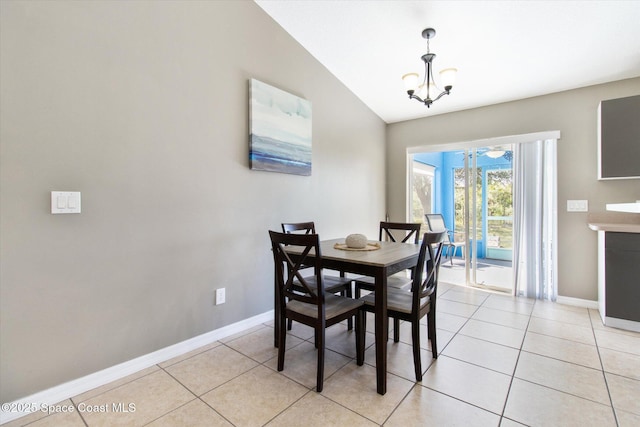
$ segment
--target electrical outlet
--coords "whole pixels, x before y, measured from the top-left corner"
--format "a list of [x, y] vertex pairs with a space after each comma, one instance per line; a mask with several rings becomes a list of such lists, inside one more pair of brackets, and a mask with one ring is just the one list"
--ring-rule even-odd
[[218, 288], [220, 289], [216, 289], [216, 293], [215, 304], [216, 305], [224, 304], [226, 301], [225, 288]]

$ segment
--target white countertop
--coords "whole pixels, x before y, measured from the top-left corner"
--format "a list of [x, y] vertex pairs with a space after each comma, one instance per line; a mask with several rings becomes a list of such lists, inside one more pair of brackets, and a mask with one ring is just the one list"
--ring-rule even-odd
[[606, 204], [606, 210], [609, 211], [623, 212], [634, 213], [640, 213], [640, 202], [633, 203], [622, 203], [610, 204]]
[[603, 212], [598, 213], [591, 213], [588, 217], [588, 224], [589, 228], [595, 231], [617, 232], [640, 233], [640, 215], [633, 213]]
[[589, 229], [596, 231], [617, 232], [636, 233], [640, 233], [640, 224], [635, 224], [613, 223], [589, 223]]

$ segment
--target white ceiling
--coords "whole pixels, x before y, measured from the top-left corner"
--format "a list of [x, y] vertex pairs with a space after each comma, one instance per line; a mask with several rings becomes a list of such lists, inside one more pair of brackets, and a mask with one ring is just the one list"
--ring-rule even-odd
[[[414, 1], [254, 0], [265, 11], [347, 87], [387, 123], [395, 122], [551, 93], [581, 87], [640, 76], [640, 0], [612, 1]], [[431, 52], [437, 55], [434, 62], [436, 84], [439, 70], [450, 67], [458, 68], [457, 80], [451, 94], [434, 103], [429, 110], [417, 101], [408, 99], [400, 76], [409, 72], [424, 73], [424, 66], [420, 58], [426, 51], [426, 41], [421, 36], [422, 29], [434, 27], [438, 34], [430, 41]]]

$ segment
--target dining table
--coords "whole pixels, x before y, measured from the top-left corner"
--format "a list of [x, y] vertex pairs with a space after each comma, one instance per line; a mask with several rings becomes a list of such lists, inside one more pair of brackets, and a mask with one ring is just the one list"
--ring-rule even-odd
[[[345, 238], [339, 239], [324, 240], [320, 242], [321, 261], [322, 269], [338, 270], [341, 274], [348, 273], [373, 277], [375, 282], [375, 335], [377, 392], [382, 395], [386, 394], [387, 384], [387, 352], [388, 330], [387, 299], [387, 277], [401, 271], [415, 267], [419, 256], [420, 244], [392, 242], [391, 241], [371, 242], [377, 249], [367, 250], [352, 250], [345, 247]], [[300, 253], [301, 248], [292, 246], [286, 250], [290, 257], [294, 260]], [[313, 258], [315, 254], [311, 253], [309, 257]], [[276, 335], [279, 333], [276, 326]]]

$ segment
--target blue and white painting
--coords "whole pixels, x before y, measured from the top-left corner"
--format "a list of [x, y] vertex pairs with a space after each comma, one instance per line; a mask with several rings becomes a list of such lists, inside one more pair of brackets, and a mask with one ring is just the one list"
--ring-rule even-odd
[[301, 175], [311, 175], [312, 152], [312, 127], [311, 102], [254, 79], [250, 80], [250, 169]]

